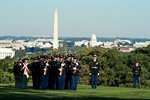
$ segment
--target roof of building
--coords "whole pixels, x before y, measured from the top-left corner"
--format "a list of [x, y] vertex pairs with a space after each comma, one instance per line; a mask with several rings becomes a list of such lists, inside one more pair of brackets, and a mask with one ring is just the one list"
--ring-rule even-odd
[[11, 48], [0, 48], [0, 52], [12, 52], [14, 50]]

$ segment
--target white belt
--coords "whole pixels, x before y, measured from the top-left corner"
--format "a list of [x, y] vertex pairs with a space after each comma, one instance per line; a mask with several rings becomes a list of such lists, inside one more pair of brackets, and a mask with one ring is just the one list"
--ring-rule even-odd
[[98, 67], [91, 67], [94, 69], [98, 69]]

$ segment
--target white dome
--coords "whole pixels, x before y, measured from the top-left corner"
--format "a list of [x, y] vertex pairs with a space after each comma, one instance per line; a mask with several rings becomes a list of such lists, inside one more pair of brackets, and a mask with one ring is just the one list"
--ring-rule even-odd
[[95, 34], [92, 34], [91, 41], [92, 42], [97, 42], [97, 39]]
[[95, 34], [92, 34], [92, 35], [90, 43], [90, 47], [94, 47], [97, 46], [97, 39]]

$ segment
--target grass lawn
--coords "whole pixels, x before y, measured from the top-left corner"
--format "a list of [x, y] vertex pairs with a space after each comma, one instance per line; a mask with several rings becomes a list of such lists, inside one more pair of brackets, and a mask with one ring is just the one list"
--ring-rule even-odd
[[78, 86], [78, 90], [76, 91], [62, 90], [64, 91], [52, 90], [35, 90], [31, 88], [27, 89], [19, 89], [13, 88], [13, 86], [9, 84], [0, 84], [0, 100], [43, 100], [64, 100], [101, 100], [120, 100], [122, 99], [123, 100], [127, 99], [131, 100], [142, 99], [140, 100], [146, 99], [150, 99], [150, 89], [136, 89], [132, 88], [114, 87], [110, 87], [98, 86], [97, 89], [90, 89], [92, 88], [88, 85], [80, 85]]

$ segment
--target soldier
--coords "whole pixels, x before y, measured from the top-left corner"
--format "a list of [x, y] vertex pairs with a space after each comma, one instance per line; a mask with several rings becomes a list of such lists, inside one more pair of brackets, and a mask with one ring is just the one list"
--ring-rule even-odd
[[138, 88], [142, 87], [141, 86], [140, 80], [141, 72], [141, 67], [140, 67], [138, 62], [136, 62], [132, 70], [133, 75], [134, 87], [135, 89], [136, 87], [136, 80], [138, 83]]
[[75, 56], [74, 59], [71, 63], [72, 70], [71, 71], [71, 75], [72, 73], [71, 78], [72, 83], [71, 86], [71, 90], [77, 90], [77, 86], [78, 82], [79, 74], [80, 65]]
[[58, 90], [64, 90], [65, 82], [65, 76], [66, 74], [65, 69], [65, 65], [64, 58], [61, 56], [60, 55], [60, 60], [57, 64], [58, 72]]
[[36, 58], [38, 57], [34, 58], [34, 62], [32, 63], [31, 64], [32, 79], [33, 85], [33, 89], [39, 89], [40, 81], [40, 62], [38, 58]]
[[65, 89], [66, 89], [70, 90], [71, 88], [71, 57], [72, 56], [68, 55], [65, 60], [65, 64], [66, 64], [65, 68], [66, 72], [65, 85]]
[[54, 71], [53, 75], [54, 79], [54, 89], [58, 90], [58, 67], [60, 63], [60, 59], [59, 55], [55, 55], [53, 62], [53, 67]]
[[55, 58], [51, 57], [49, 59], [49, 67], [50, 65], [49, 70], [49, 76], [48, 85], [48, 89], [56, 89], [54, 88], [55, 86], [55, 71], [56, 73], [54, 66], [54, 59]]
[[30, 74], [29, 66], [30, 66], [28, 62], [28, 59], [26, 57], [24, 60], [23, 58], [23, 62], [22, 66], [23, 66], [21, 70], [22, 72], [23, 70], [22, 81], [22, 88], [25, 88], [23, 89], [27, 88], [28, 84], [29, 72]]
[[22, 66], [22, 61], [20, 60], [16, 61], [18, 62], [14, 62], [13, 73], [14, 71], [15, 83], [15, 87], [17, 88], [21, 88], [22, 86], [22, 74], [23, 74], [21, 70]]
[[94, 89], [96, 89], [97, 85], [98, 77], [99, 76], [100, 64], [96, 58], [96, 55], [93, 55], [93, 59], [90, 61], [89, 66], [90, 73], [91, 77], [91, 87]]
[[49, 67], [50, 67], [48, 58], [46, 55], [44, 61], [41, 61], [41, 73], [42, 77], [41, 78], [40, 89], [47, 89], [48, 85], [49, 74], [48, 70], [49, 72]]

